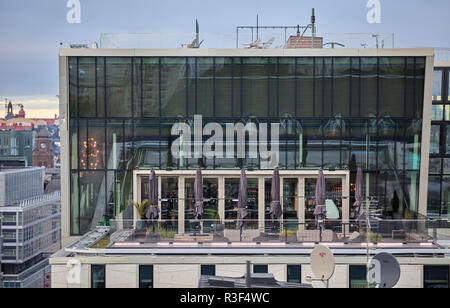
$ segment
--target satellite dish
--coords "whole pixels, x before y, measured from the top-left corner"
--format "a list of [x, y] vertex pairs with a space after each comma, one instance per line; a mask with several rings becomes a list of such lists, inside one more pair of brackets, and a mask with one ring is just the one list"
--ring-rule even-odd
[[311, 254], [311, 261], [310, 261], [313, 274], [317, 279], [324, 280], [329, 280], [333, 276], [335, 268], [335, 262], [334, 255], [328, 247], [321, 245], [317, 245]]
[[377, 284], [381, 288], [393, 288], [398, 282], [400, 278], [401, 271], [399, 263], [395, 257], [388, 253], [380, 253], [373, 257], [369, 265], [369, 282], [373, 284]]

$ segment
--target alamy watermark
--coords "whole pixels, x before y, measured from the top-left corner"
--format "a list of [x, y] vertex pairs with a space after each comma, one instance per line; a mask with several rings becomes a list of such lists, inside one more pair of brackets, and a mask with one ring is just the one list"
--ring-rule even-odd
[[[270, 124], [270, 143], [268, 139], [269, 135], [269, 125], [266, 123], [261, 123], [257, 125], [254, 123], [225, 123], [225, 137], [224, 134], [224, 126], [218, 123], [208, 123], [203, 127], [203, 119], [201, 115], [195, 115], [193, 125], [186, 123], [177, 123], [172, 126], [171, 135], [179, 137], [172, 143], [171, 150], [172, 156], [176, 159], [190, 159], [188, 158], [200, 159], [204, 157], [208, 159], [218, 158], [219, 159], [260, 159], [261, 169], [272, 169], [278, 166], [279, 160], [279, 137], [280, 123], [274, 123]], [[204, 137], [209, 137], [205, 142]]]
[[66, 7], [70, 9], [66, 15], [66, 19], [69, 24], [76, 24], [74, 23], [80, 24], [81, 22], [81, 4], [79, 0], [68, 0], [66, 6]]
[[78, 260], [74, 259], [70, 259], [67, 264], [66, 266], [67, 270], [67, 274], [66, 279], [67, 277], [67, 283], [70, 285], [77, 285], [81, 284], [81, 262]]
[[367, 4], [367, 8], [369, 8], [370, 9], [367, 14], [367, 22], [371, 24], [377, 23], [381, 23], [381, 5], [380, 0], [368, 0]]

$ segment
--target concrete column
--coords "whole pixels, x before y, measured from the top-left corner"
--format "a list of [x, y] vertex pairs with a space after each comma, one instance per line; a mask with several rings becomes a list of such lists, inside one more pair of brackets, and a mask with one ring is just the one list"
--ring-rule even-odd
[[185, 178], [180, 176], [178, 179], [178, 196], [179, 200], [178, 204], [179, 208], [178, 221], [178, 234], [184, 235], [185, 231]]
[[225, 218], [225, 180], [224, 176], [220, 176], [218, 182], [218, 196], [219, 200], [218, 205], [219, 209], [219, 215], [222, 222]]
[[419, 192], [419, 200], [418, 213], [425, 216], [427, 215], [428, 187], [429, 165], [430, 142], [431, 132], [431, 123], [432, 101], [432, 94], [434, 74], [434, 56], [427, 56], [426, 59], [425, 84], [424, 92], [423, 113], [422, 133], [421, 152], [420, 177]]
[[299, 220], [300, 224], [299, 226], [299, 230], [305, 230], [305, 225], [304, 227], [305, 219], [305, 177], [300, 177], [299, 180]]

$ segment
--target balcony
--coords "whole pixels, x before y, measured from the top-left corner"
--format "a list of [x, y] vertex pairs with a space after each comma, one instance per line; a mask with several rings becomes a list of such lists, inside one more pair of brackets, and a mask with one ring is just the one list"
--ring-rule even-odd
[[186, 231], [183, 235], [176, 232], [180, 221], [172, 220], [153, 221], [111, 220], [111, 227], [101, 227], [66, 249], [67, 252], [86, 253], [96, 254], [101, 253], [113, 254], [122, 252], [135, 253], [140, 249], [157, 253], [181, 253], [180, 251], [192, 253], [227, 253], [241, 251], [248, 253], [263, 253], [273, 251], [298, 253], [298, 249], [311, 249], [319, 243], [344, 252], [355, 253], [369, 249], [388, 249], [401, 250], [401, 253], [426, 253], [433, 249], [439, 250], [443, 248], [438, 242], [445, 239], [441, 234], [450, 231], [450, 224], [446, 221], [418, 220], [377, 220], [363, 221], [351, 221], [347, 223], [340, 221], [326, 220], [324, 230], [318, 229], [316, 221], [309, 221], [302, 223], [286, 220], [282, 221], [264, 220], [264, 229], [258, 228], [263, 222], [254, 220], [246, 220], [242, 229], [237, 226], [238, 220], [205, 220], [201, 221], [189, 220], [184, 221]]

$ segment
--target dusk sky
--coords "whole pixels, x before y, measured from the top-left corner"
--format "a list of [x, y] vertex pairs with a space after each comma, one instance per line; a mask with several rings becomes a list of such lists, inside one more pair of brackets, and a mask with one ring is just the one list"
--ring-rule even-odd
[[[58, 75], [58, 51], [61, 42], [65, 48], [72, 43], [92, 44], [100, 41], [100, 33], [151, 33], [145, 43], [151, 45], [146, 47], [180, 47], [180, 43], [189, 43], [193, 37], [195, 19], [199, 20], [202, 36], [206, 39], [204, 47], [235, 47], [236, 25], [256, 25], [256, 14], [259, 14], [260, 25], [309, 25], [312, 6], [316, 9], [318, 34], [325, 33], [369, 33], [395, 33], [395, 47], [450, 47], [450, 37], [448, 33], [450, 26], [450, 0], [381, 0], [381, 24], [369, 24], [365, 16], [369, 10], [366, 6], [368, 0], [281, 0], [277, 1], [257, 0], [229, 0], [225, 1], [205, 0], [81, 0], [81, 24], [68, 24], [66, 16], [70, 9], [66, 7], [68, 0], [15, 0], [11, 1], [0, 0], [0, 102], [7, 98], [16, 103], [24, 103], [28, 117], [52, 117], [57, 113]], [[347, 45], [349, 36], [337, 35], [334, 37]], [[273, 34], [261, 32], [262, 39], [269, 39]], [[0, 117], [5, 115], [2, 105]], [[160, 37], [168, 37], [163, 41]]]

